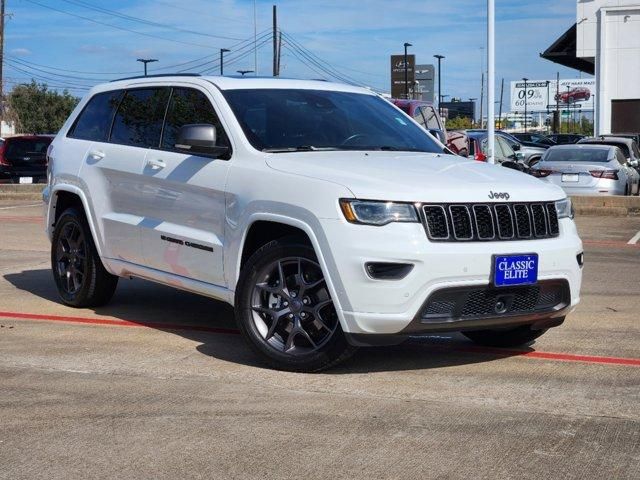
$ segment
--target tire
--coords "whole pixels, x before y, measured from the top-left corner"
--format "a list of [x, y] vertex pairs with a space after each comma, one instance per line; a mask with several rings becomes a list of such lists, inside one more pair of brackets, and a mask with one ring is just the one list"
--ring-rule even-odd
[[95, 307], [106, 304], [112, 297], [117, 286], [118, 278], [106, 271], [99, 257], [84, 213], [77, 208], [73, 207], [64, 211], [56, 222], [52, 240], [51, 255], [52, 272], [60, 297], [65, 304], [76, 308]]
[[515, 347], [529, 344], [542, 335], [547, 331], [546, 329], [538, 330], [532, 330], [529, 325], [522, 326], [506, 330], [483, 330], [462, 332], [467, 338], [480, 345], [495, 347]]
[[530, 158], [528, 165], [530, 167], [532, 167], [536, 165], [540, 161], [541, 157], [535, 157], [531, 159]]
[[351, 357], [357, 348], [347, 343], [342, 330], [322, 272], [312, 247], [293, 237], [269, 242], [252, 255], [241, 272], [236, 291], [235, 306], [236, 321], [243, 336], [253, 351], [272, 367], [281, 370], [303, 372], [317, 372], [337, 365]]

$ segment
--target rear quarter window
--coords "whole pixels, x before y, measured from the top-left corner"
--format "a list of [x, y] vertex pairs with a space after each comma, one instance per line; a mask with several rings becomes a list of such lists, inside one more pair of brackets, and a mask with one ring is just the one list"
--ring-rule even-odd
[[67, 136], [72, 138], [102, 142], [107, 141], [114, 113], [118, 105], [123, 94], [123, 91], [111, 91], [95, 94], [89, 101], [79, 115]]

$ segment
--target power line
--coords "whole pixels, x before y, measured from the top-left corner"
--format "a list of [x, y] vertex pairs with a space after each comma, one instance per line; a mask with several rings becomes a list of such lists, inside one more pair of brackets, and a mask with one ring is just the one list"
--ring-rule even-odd
[[173, 30], [179, 32], [213, 38], [229, 40], [243, 40], [235, 37], [224, 36], [205, 33], [164, 24], [144, 19], [101, 7], [79, 0], [63, 0], [64, 2], [82, 7], [105, 14], [126, 20], [144, 24], [147, 25]]
[[77, 80], [87, 81], [92, 82], [101, 82], [108, 81], [108, 79], [102, 78], [93, 78], [81, 77], [73, 75], [68, 75], [59, 73], [51, 72], [47, 70], [27, 64], [17, 59], [13, 58], [13, 59], [8, 58], [4, 60], [9, 64], [16, 64], [25, 68], [44, 73], [49, 75]]
[[[232, 56], [228, 57], [225, 61], [225, 66], [229, 66], [234, 64], [250, 55], [255, 51], [259, 50], [271, 40], [270, 35], [269, 35], [256, 45], [256, 47], [248, 50], [243, 53], [239, 54], [234, 57]], [[211, 73], [217, 69], [219, 65], [217, 66], [213, 66], [201, 71], [200, 73], [203, 74]]]
[[140, 35], [181, 44], [211, 49], [212, 48], [217, 49], [218, 47], [207, 45], [188, 42], [172, 39], [149, 33], [139, 31], [97, 20], [53, 7], [41, 3], [34, 0], [23, 0], [28, 2], [50, 10], [68, 15], [94, 23], [120, 30]]

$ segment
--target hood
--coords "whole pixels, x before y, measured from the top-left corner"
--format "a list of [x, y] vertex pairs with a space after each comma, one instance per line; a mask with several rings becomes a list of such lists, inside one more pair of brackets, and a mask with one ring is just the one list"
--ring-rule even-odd
[[494, 199], [492, 194], [508, 194], [509, 202], [544, 201], [560, 200], [566, 196], [560, 188], [518, 171], [498, 166], [470, 160], [458, 156], [428, 153], [335, 151], [331, 152], [302, 152], [271, 154], [266, 162], [271, 168], [284, 172], [301, 176], [316, 178], [342, 185], [350, 190], [356, 198], [365, 199], [416, 202], [498, 202], [507, 200], [506, 195]]

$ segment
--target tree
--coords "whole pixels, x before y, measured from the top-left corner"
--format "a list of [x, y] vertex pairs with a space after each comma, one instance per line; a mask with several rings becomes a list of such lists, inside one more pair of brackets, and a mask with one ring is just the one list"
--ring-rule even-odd
[[446, 124], [446, 128], [450, 130], [461, 130], [468, 129], [472, 128], [472, 124], [471, 120], [467, 117], [459, 117], [461, 116], [450, 119], [447, 119]]
[[33, 79], [30, 84], [16, 85], [8, 96], [8, 105], [7, 118], [15, 123], [16, 132], [29, 133], [57, 133], [63, 124], [77, 104], [79, 99], [73, 96], [66, 90], [61, 93], [49, 89], [47, 85], [43, 83], [39, 84]]

